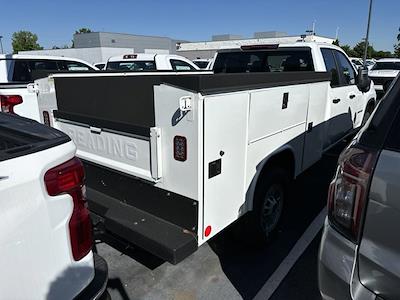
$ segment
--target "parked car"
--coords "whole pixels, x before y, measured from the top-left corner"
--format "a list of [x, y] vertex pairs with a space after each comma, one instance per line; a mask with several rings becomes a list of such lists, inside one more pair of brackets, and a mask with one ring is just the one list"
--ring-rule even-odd
[[159, 70], [188, 71], [195, 71], [199, 69], [195, 64], [186, 58], [178, 55], [162, 54], [127, 54], [109, 58], [106, 65], [105, 70], [130, 71], [154, 71]]
[[87, 174], [87, 192], [90, 207], [97, 224], [103, 224], [106, 232], [137, 245], [172, 263], [178, 263], [237, 219], [249, 212], [255, 221], [253, 233], [265, 242], [276, 231], [283, 212], [291, 180], [303, 172], [320, 159], [325, 151], [358, 129], [375, 105], [375, 92], [368, 77], [363, 81], [357, 76], [346, 55], [340, 48], [328, 44], [298, 43], [293, 45], [245, 47], [221, 51], [216, 55], [213, 72], [194, 72], [188, 73], [160, 72], [112, 73], [112, 77], [104, 74], [56, 74], [47, 79], [37, 81], [42, 114], [50, 116], [44, 122], [67, 133], [77, 144], [79, 157], [83, 159]]
[[17, 114], [25, 117], [40, 121], [37, 99], [33, 84], [35, 77], [35, 73], [46, 77], [50, 72], [72, 71], [84, 71], [95, 70], [98, 69], [81, 60], [72, 58], [51, 56], [25, 55], [13, 54], [15, 55], [6, 55], [0, 54], [0, 96], [1, 104], [0, 111], [5, 112], [12, 110]]
[[363, 59], [354, 57], [349, 57], [350, 60], [356, 67], [357, 70], [358, 68], [363, 66]]
[[35, 121], [10, 114], [0, 113], [0, 254], [2, 258], [0, 262], [0, 299], [72, 299], [76, 296], [80, 299], [98, 299], [106, 296], [107, 274], [107, 264], [102, 258], [92, 252], [92, 243], [91, 224], [88, 211], [86, 207], [83, 164], [75, 156], [76, 147], [66, 134], [38, 123]]
[[323, 299], [385, 299], [389, 300], [400, 299], [400, 274], [399, 270], [400, 252], [400, 244], [396, 234], [400, 228], [400, 184], [399, 180], [400, 174], [400, 79], [397, 79], [377, 108], [370, 120], [352, 142], [341, 154], [335, 176], [330, 186], [328, 198], [328, 215], [325, 224], [319, 252], [319, 286]]
[[370, 70], [371, 70], [376, 63], [376, 60], [374, 59], [367, 59], [366, 61], [366, 65], [369, 71]]
[[211, 67], [213, 59], [211, 58], [209, 59], [194, 59], [193, 62], [195, 64], [201, 69], [204, 70], [209, 70]]
[[103, 70], [105, 68], [106, 62], [98, 62], [100, 63], [95, 63], [94, 66], [100, 70]]
[[373, 66], [369, 72], [369, 76], [374, 82], [376, 91], [385, 93], [388, 89], [390, 85], [399, 73], [400, 69], [400, 59], [390, 58], [384, 58], [386, 59], [381, 59], [377, 61], [375, 65]]

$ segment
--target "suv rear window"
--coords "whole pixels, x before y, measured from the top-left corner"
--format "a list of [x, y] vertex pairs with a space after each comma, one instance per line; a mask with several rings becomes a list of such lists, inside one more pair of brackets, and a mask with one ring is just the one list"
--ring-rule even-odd
[[400, 62], [377, 62], [372, 69], [373, 70], [400, 70]]
[[256, 72], [287, 72], [310, 71], [314, 71], [313, 61], [310, 49], [280, 49], [274, 50], [252, 51], [242, 51], [222, 52], [218, 54], [214, 66], [214, 73], [233, 73]]

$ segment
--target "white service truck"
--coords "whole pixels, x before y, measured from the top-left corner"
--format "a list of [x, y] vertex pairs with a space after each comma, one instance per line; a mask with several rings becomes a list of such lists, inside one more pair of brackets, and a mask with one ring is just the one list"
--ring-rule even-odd
[[76, 147], [67, 135], [32, 120], [0, 112], [0, 269], [0, 299], [105, 299], [108, 274], [106, 261], [92, 252], [93, 241], [89, 214], [84, 196], [84, 169], [79, 159], [75, 157]]
[[319, 159], [325, 151], [360, 127], [366, 113], [374, 107], [376, 94], [368, 77], [358, 76], [342, 50], [332, 45], [311, 43], [299, 43], [292, 45], [268, 45], [220, 51], [214, 61], [214, 73], [150, 73], [57, 74], [36, 82], [45, 123], [64, 131], [74, 140], [78, 149], [77, 154], [84, 162], [87, 175], [87, 197], [95, 222], [106, 231], [135, 244], [172, 263], [177, 263], [193, 252], [201, 245], [246, 213], [252, 214], [255, 234], [266, 240], [276, 228], [280, 219], [290, 182]]

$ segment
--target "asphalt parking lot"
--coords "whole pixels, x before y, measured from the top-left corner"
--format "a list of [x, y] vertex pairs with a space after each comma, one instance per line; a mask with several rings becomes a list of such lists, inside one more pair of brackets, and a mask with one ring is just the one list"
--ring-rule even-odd
[[[107, 243], [98, 241], [96, 250], [107, 260], [109, 267], [109, 279], [108, 290], [113, 299], [172, 299], [176, 300], [193, 299], [265, 299], [269, 297], [274, 300], [283, 299], [320, 299], [317, 280], [317, 256], [322, 222], [325, 212], [327, 188], [333, 175], [339, 153], [347, 143], [343, 142], [327, 153], [322, 160], [300, 176], [294, 183], [292, 200], [287, 205], [286, 212], [277, 235], [270, 244], [262, 247], [256, 247], [237, 234], [239, 224], [235, 224], [218, 235], [192, 255], [179, 264], [174, 266], [159, 259], [133, 246], [127, 247], [109, 239]], [[312, 226], [314, 233], [308, 233]], [[304, 243], [308, 238], [310, 243]], [[302, 247], [306, 250], [297, 250]]]

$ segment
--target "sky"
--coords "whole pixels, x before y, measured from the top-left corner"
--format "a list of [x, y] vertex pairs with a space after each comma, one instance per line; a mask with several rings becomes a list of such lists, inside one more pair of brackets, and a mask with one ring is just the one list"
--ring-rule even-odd
[[[290, 35], [300, 35], [312, 27], [314, 20], [316, 25], [316, 33], [324, 36], [335, 37], [338, 26], [340, 43], [353, 46], [365, 36], [368, 11], [368, 0], [259, 0], [233, 0], [229, 1], [209, 0], [197, 1], [185, 0], [149, 0], [145, 1], [121, 0], [106, 1], [80, 0], [46, 0], [28, 1], [24, 0], [12, 1], [1, 0], [0, 34], [3, 38], [4, 52], [12, 52], [11, 37], [14, 31], [27, 30], [37, 34], [39, 39], [39, 44], [45, 48], [56, 46], [70, 45], [73, 33], [81, 27], [87, 27], [94, 31], [101, 31], [162, 36], [192, 41], [203, 41], [210, 40], [212, 35], [230, 33], [252, 38], [254, 32], [275, 30], [286, 32]], [[392, 51], [400, 25], [400, 0], [374, 0], [371, 26], [370, 41], [376, 50], [385, 50]]]

